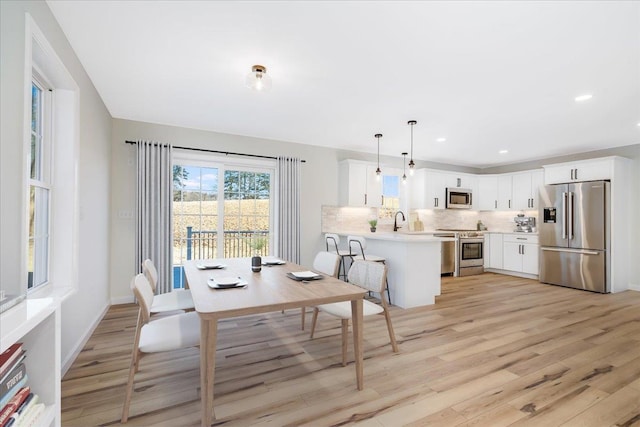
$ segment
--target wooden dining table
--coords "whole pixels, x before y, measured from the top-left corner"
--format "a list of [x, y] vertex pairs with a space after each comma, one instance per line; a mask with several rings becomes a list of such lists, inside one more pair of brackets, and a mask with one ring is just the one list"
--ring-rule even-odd
[[[201, 426], [209, 426], [214, 416], [213, 404], [214, 400], [214, 382], [216, 355], [217, 328], [218, 320], [228, 318], [345, 301], [351, 301], [354, 351], [357, 389], [363, 390], [363, 360], [362, 337], [363, 301], [366, 290], [329, 276], [323, 275], [322, 280], [297, 281], [288, 277], [286, 273], [308, 271], [310, 269], [287, 261], [284, 265], [263, 266], [260, 272], [252, 272], [251, 258], [232, 258], [211, 260], [192, 260], [185, 262], [184, 269], [186, 280], [191, 291], [195, 307], [201, 321], [200, 371], [201, 381]], [[208, 284], [209, 279], [222, 278], [237, 277], [246, 283], [246, 287], [225, 289], [212, 289]], [[202, 269], [197, 267], [209, 264], [221, 264], [226, 267], [220, 269]]]

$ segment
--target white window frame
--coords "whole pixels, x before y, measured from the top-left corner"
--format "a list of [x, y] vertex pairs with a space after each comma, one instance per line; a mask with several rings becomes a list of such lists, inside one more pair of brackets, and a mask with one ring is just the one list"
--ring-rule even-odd
[[[78, 290], [79, 256], [78, 246], [79, 236], [79, 201], [78, 191], [80, 95], [79, 87], [53, 48], [29, 13], [25, 13], [25, 38], [23, 156], [22, 188], [24, 189], [22, 235], [20, 246], [22, 257], [20, 281], [29, 298], [53, 297], [62, 301]], [[28, 275], [27, 270], [27, 247], [29, 236], [28, 221], [30, 177], [31, 109], [32, 83], [35, 77], [52, 92], [47, 91], [52, 113], [48, 129], [51, 143], [48, 155], [49, 168], [49, 205], [48, 282], [40, 286], [35, 286], [27, 290]]]
[[[179, 164], [181, 165], [214, 168], [218, 168], [218, 200], [224, 200], [224, 174], [226, 170], [234, 170], [250, 172], [269, 173], [271, 185], [269, 201], [269, 228], [271, 231], [269, 234], [269, 253], [275, 253], [275, 237], [277, 234], [277, 221], [275, 220], [276, 204], [275, 192], [276, 188], [276, 161], [271, 159], [238, 158], [224, 157], [206, 152], [196, 152], [189, 150], [173, 149], [172, 165]], [[218, 213], [219, 223], [223, 228], [224, 220], [224, 203], [218, 203]], [[223, 241], [224, 237], [223, 233], [218, 233], [218, 248], [223, 248]]]
[[[31, 177], [31, 151], [29, 147], [29, 166], [27, 170], [27, 193], [30, 200], [31, 188], [47, 190], [47, 202], [45, 206], [38, 204], [36, 199], [34, 218], [34, 243], [33, 264], [32, 287], [27, 287], [30, 292], [41, 286], [47, 285], [49, 281], [51, 256], [51, 212], [52, 194], [51, 177], [52, 170], [51, 159], [53, 150], [52, 129], [53, 108], [51, 86], [35, 65], [32, 74], [32, 82], [41, 92], [41, 99], [39, 116], [40, 120], [40, 133], [31, 130], [31, 120], [29, 121], [30, 137], [34, 135], [40, 138], [39, 147], [36, 151], [37, 162], [36, 167], [38, 171], [35, 178]], [[46, 229], [42, 235], [38, 232], [39, 228], [37, 222], [42, 215], [46, 216]], [[37, 241], [41, 239], [46, 236], [46, 246], [42, 248], [37, 246]], [[43, 277], [43, 281], [39, 283], [35, 282], [38, 277]], [[29, 218], [30, 201], [28, 201], [27, 218]], [[39, 266], [46, 266], [45, 271], [40, 271]], [[27, 246], [32, 237], [28, 235]], [[27, 247], [27, 257], [30, 255]], [[28, 141], [30, 148], [31, 140]], [[42, 254], [45, 259], [40, 258]]]

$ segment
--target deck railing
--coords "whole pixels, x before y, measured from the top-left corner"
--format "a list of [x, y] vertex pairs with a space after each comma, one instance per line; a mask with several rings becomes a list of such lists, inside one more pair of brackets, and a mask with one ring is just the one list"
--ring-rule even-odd
[[[268, 255], [269, 251], [268, 238], [269, 240], [269, 230], [252, 230], [224, 231], [223, 236], [223, 242], [224, 254], [221, 254], [218, 247], [218, 231], [194, 230], [192, 226], [187, 227], [186, 246], [186, 260], [198, 259], [248, 257], [256, 255], [264, 256]], [[184, 280], [183, 267], [180, 265], [174, 265], [174, 288], [180, 288], [184, 287]], [[266, 240], [266, 244], [259, 250], [252, 249], [259, 238]]]

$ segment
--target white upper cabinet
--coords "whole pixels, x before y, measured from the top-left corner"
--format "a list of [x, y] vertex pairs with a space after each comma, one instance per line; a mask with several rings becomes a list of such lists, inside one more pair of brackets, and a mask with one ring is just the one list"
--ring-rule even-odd
[[478, 178], [478, 188], [477, 195], [474, 195], [474, 208], [485, 211], [497, 209], [498, 197], [498, 177], [494, 175], [480, 175]]
[[341, 206], [355, 206], [378, 207], [382, 205], [382, 188], [381, 179], [377, 179], [375, 172], [376, 167], [365, 162], [350, 160], [345, 160], [339, 163], [338, 199]]
[[512, 190], [513, 186], [512, 181], [512, 176], [509, 174], [506, 174], [497, 176], [497, 191], [498, 195], [497, 200], [497, 210], [509, 210], [513, 209]]
[[538, 209], [538, 200], [539, 188], [543, 181], [543, 170], [534, 170], [520, 173], [516, 173], [512, 175], [512, 208], [518, 210]]
[[432, 170], [426, 170], [425, 177], [425, 193], [424, 206], [421, 208], [434, 209], [444, 209], [446, 204], [446, 190], [448, 174], [443, 172]]
[[589, 181], [598, 180], [607, 180], [612, 178], [614, 163], [612, 157], [605, 158], [548, 165], [544, 165], [544, 184], [551, 184]]

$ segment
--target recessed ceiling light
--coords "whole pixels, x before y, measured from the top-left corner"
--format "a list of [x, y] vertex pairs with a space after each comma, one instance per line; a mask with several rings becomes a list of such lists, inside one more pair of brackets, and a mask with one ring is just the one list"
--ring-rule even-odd
[[575, 99], [576, 102], [581, 102], [586, 101], [592, 98], [594, 96], [591, 94], [585, 94], [583, 95], [577, 96]]
[[435, 140], [438, 142], [445, 142], [446, 140], [446, 138], [442, 137], [438, 138]]
[[499, 154], [507, 154], [508, 152], [508, 150], [504, 149], [502, 150], [501, 151], [500, 149]]

